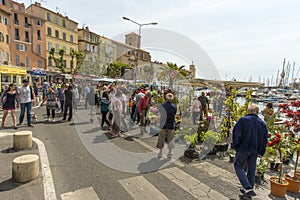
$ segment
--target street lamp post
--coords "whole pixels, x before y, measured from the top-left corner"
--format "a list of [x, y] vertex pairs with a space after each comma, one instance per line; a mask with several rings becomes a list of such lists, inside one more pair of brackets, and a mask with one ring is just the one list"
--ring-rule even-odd
[[138, 66], [138, 58], [139, 52], [141, 45], [141, 30], [142, 26], [151, 25], [155, 25], [159, 24], [156, 22], [146, 23], [142, 23], [142, 24], [130, 19], [126, 17], [123, 17], [123, 19], [131, 22], [138, 25], [139, 27], [138, 37], [139, 41], [138, 39], [137, 49], [138, 47], [136, 58], [136, 65], [134, 69], [134, 83], [136, 86], [136, 69]]

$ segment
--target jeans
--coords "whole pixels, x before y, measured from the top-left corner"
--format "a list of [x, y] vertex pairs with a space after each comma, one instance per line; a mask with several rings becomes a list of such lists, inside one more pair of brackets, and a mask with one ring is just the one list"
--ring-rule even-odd
[[198, 124], [197, 123], [198, 118], [200, 114], [200, 112], [198, 111], [193, 111], [192, 116], [192, 120], [194, 125]]
[[[236, 151], [235, 163], [234, 161], [234, 166], [236, 173], [237, 176], [244, 189], [248, 190], [253, 188], [255, 180], [256, 165], [257, 155], [258, 157], [257, 153], [237, 152]], [[247, 175], [246, 172], [244, 170], [244, 166], [247, 165]]]
[[60, 104], [61, 112], [64, 112], [64, 103], [65, 101], [64, 100], [60, 100]]
[[29, 126], [32, 122], [31, 121], [31, 116], [32, 102], [27, 102], [29, 103], [20, 103], [21, 108], [21, 112], [19, 117], [19, 121], [21, 125], [22, 124], [24, 119], [25, 113], [25, 107], [27, 110], [27, 123]]

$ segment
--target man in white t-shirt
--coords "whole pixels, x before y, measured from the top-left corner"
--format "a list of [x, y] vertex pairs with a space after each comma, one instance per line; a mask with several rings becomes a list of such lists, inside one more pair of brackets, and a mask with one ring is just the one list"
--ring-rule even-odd
[[31, 121], [31, 111], [33, 104], [34, 106], [35, 96], [33, 90], [31, 89], [29, 85], [29, 81], [26, 79], [23, 80], [23, 85], [18, 88], [18, 103], [20, 103], [21, 108], [21, 112], [19, 118], [19, 122], [21, 126], [23, 123], [24, 118], [25, 114], [25, 109], [27, 109], [27, 114], [26, 112], [27, 118], [27, 123], [29, 127], [34, 127]]

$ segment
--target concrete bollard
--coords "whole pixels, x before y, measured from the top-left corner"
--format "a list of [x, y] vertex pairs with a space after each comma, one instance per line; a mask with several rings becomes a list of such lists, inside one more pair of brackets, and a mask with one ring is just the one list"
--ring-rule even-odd
[[32, 146], [32, 132], [30, 131], [20, 131], [13, 134], [13, 145], [14, 149], [20, 150], [28, 148], [31, 148]]
[[24, 156], [20, 156], [14, 159], [12, 165], [12, 177], [15, 182], [23, 183], [28, 182], [38, 177], [39, 175], [39, 156], [37, 155], [22, 155]]

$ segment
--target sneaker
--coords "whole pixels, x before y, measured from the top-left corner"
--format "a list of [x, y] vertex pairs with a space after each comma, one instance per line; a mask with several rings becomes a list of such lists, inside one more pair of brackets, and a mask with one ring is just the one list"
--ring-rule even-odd
[[246, 192], [247, 191], [243, 188], [241, 188], [239, 189], [242, 194], [245, 194]]
[[52, 122], [55, 122], [55, 119], [52, 119]]
[[50, 120], [49, 116], [48, 119], [47, 117], [45, 121], [50, 121]]
[[34, 127], [34, 125], [33, 124], [29, 124], [28, 127]]
[[257, 195], [256, 194], [253, 190], [254, 189], [249, 189], [251, 190], [246, 190], [245, 193], [248, 197], [252, 197]]

